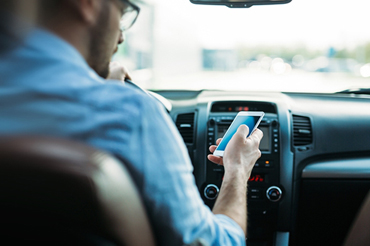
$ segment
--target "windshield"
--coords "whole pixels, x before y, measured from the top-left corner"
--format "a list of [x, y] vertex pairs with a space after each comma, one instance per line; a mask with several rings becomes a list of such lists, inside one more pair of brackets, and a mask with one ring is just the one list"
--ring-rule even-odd
[[352, 88], [370, 88], [370, 37], [369, 16], [370, 2], [366, 0], [293, 0], [290, 4], [269, 6], [254, 6], [248, 9], [232, 9], [222, 6], [207, 6], [193, 5], [187, 0], [145, 0], [146, 4], [140, 6], [142, 10], [137, 22], [126, 34], [125, 42], [113, 59], [121, 61], [131, 72], [134, 82], [147, 89], [159, 90], [163, 89], [190, 90], [211, 89], [257, 91], [324, 92], [334, 92]]

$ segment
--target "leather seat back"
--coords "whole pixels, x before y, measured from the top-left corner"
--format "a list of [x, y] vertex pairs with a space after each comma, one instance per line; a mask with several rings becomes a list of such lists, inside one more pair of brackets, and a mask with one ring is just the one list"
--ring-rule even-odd
[[108, 154], [83, 144], [65, 140], [42, 137], [1, 137], [0, 145], [0, 222], [5, 229], [0, 231], [0, 240], [10, 240], [14, 243], [36, 242], [40, 244], [59, 245], [155, 245], [154, 237], [143, 205], [138, 192], [124, 165]]

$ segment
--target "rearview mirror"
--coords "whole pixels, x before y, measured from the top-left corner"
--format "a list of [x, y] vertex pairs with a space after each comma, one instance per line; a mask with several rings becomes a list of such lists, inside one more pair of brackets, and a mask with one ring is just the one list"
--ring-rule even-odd
[[248, 8], [254, 5], [262, 5], [281, 4], [285, 4], [291, 2], [291, 0], [190, 0], [193, 4], [212, 5], [223, 5], [227, 6], [231, 8]]

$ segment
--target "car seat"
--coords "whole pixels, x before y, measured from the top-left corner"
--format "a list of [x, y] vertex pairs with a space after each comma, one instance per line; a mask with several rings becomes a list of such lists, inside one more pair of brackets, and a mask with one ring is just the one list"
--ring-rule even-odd
[[138, 192], [125, 166], [119, 161], [107, 153], [78, 142], [68, 140], [36, 136], [2, 136], [0, 140], [0, 219], [1, 226], [0, 235], [0, 242], [13, 245], [34, 243], [40, 245], [117, 245], [148, 246], [155, 245], [155, 240], [142, 202]]

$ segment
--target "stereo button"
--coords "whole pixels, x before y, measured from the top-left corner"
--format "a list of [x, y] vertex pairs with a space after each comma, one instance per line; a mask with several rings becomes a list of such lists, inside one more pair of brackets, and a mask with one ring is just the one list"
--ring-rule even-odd
[[252, 193], [260, 193], [260, 189], [256, 188], [251, 188], [250, 191]]

